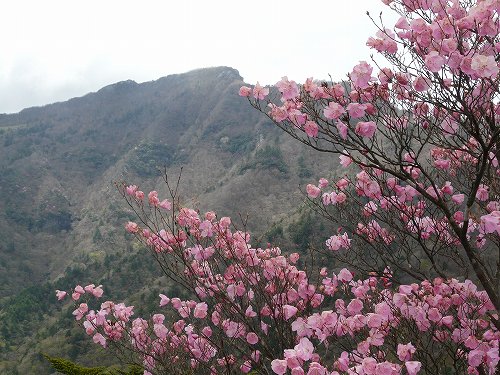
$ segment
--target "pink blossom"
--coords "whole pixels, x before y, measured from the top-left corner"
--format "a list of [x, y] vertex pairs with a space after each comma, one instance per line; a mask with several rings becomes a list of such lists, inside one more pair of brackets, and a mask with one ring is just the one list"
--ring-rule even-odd
[[298, 310], [295, 306], [288, 305], [284, 305], [283, 307], [284, 319], [287, 320], [288, 320], [296, 314]]
[[318, 125], [313, 121], [306, 121], [305, 125], [304, 126], [304, 130], [308, 136], [313, 138], [317, 137], [319, 128], [318, 129]]
[[106, 339], [100, 333], [96, 333], [93, 337], [93, 339], [94, 343], [99, 344], [104, 347], [106, 347]]
[[337, 188], [341, 190], [345, 189], [348, 185], [349, 184], [349, 180], [346, 178], [341, 178], [336, 184]]
[[480, 201], [486, 201], [489, 197], [488, 189], [489, 189], [486, 185], [482, 184], [480, 184], [477, 190], [476, 195], [476, 199], [478, 199]]
[[126, 187], [126, 192], [128, 195], [135, 196], [135, 192], [137, 191], [138, 187], [135, 185], [130, 185]]
[[481, 216], [480, 221], [480, 227], [483, 232], [487, 234], [497, 232], [500, 234], [500, 211], [494, 211], [489, 214]]
[[137, 233], [139, 230], [138, 224], [134, 223], [136, 222], [131, 222], [129, 221], [125, 226], [126, 231], [130, 233]]
[[326, 375], [326, 369], [317, 362], [311, 362], [307, 375]]
[[76, 301], [80, 298], [81, 294], [76, 292], [73, 292], [72, 294], [72, 298], [75, 302]]
[[81, 294], [85, 294], [86, 291], [85, 290], [81, 285], [77, 285], [74, 290], [74, 292]]
[[253, 95], [255, 99], [259, 100], [263, 100], [269, 93], [269, 88], [260, 86], [259, 82], [257, 82], [253, 90]]
[[444, 58], [436, 51], [431, 51], [425, 58], [425, 63], [427, 67], [431, 72], [436, 73], [441, 69], [445, 62]]
[[314, 185], [310, 184], [309, 183], [306, 187], [306, 191], [309, 197], [309, 198], [314, 199], [318, 197], [321, 192], [320, 188]]
[[292, 375], [304, 375], [305, 373], [302, 367], [298, 366], [293, 368], [292, 367], [291, 374]]
[[342, 248], [346, 249], [350, 248], [351, 241], [348, 237], [347, 233], [343, 233], [345, 234], [331, 236], [326, 242], [327, 247], [332, 251], [336, 251]]
[[345, 113], [345, 110], [343, 106], [335, 102], [330, 102], [327, 107], [324, 108], [323, 113], [324, 111], [324, 116], [328, 119], [338, 119], [341, 115]]
[[335, 200], [336, 200], [336, 203], [340, 204], [346, 201], [347, 197], [345, 193], [341, 192], [339, 193], [338, 193]]
[[418, 77], [417, 77], [413, 83], [415, 90], [419, 92], [423, 92], [428, 90], [430, 86], [430, 83], [427, 78], [420, 76]]
[[246, 336], [246, 340], [249, 344], [254, 345], [259, 341], [259, 339], [257, 335], [253, 332], [249, 332]]
[[251, 95], [252, 90], [251, 88], [246, 86], [241, 86], [239, 90], [239, 95], [243, 97], [247, 97]]
[[367, 121], [369, 122], [359, 122], [356, 124], [355, 133], [363, 137], [372, 138], [375, 133], [377, 127], [376, 123], [372, 121]]
[[103, 293], [102, 285], [96, 286], [98, 287], [93, 288], [92, 292], [91, 292], [94, 297], [98, 298], [102, 297]]
[[276, 86], [282, 94], [282, 96], [284, 100], [288, 100], [296, 98], [299, 94], [299, 88], [295, 81], [289, 81], [287, 77], [286, 76], [281, 78], [283, 79], [277, 83], [276, 82]]
[[405, 366], [408, 372], [408, 375], [416, 375], [420, 370], [421, 366], [421, 362], [417, 361], [406, 361], [405, 364]]
[[295, 264], [298, 260], [300, 256], [299, 254], [295, 252], [295, 253], [290, 254], [289, 259], [290, 263]]
[[397, 351], [398, 358], [402, 361], [409, 361], [411, 358], [412, 354], [414, 354], [416, 350], [414, 346], [410, 343], [406, 344], [398, 344]]
[[166, 305], [170, 302], [170, 297], [169, 299], [166, 295], [162, 294], [159, 294], [160, 300], [160, 307], [162, 307]]
[[339, 272], [338, 276], [338, 280], [342, 282], [350, 282], [353, 278], [353, 276], [351, 272], [345, 268], [344, 268]]
[[337, 129], [341, 138], [345, 140], [347, 139], [347, 135], [348, 129], [347, 125], [342, 122], [343, 121], [338, 120], [336, 124]]
[[363, 304], [361, 300], [357, 299], [353, 299], [348, 305], [347, 307], [347, 311], [352, 315], [356, 315], [356, 314], [360, 313], [363, 308]]
[[158, 206], [159, 202], [158, 195], [157, 191], [151, 191], [148, 195], [148, 200], [150, 204], [154, 206]]
[[172, 208], [172, 204], [169, 200], [165, 199], [159, 203], [159, 207], [160, 207], [168, 211], [170, 211]]
[[344, 168], [348, 167], [352, 162], [352, 160], [350, 156], [341, 154], [340, 156], [339, 154], [340, 163]]
[[64, 299], [64, 298], [67, 294], [67, 292], [58, 290], [56, 290], [56, 296], [59, 301], [63, 299]]
[[275, 373], [279, 375], [283, 375], [286, 373], [287, 369], [287, 361], [285, 360], [274, 359], [271, 363], [271, 367], [274, 372]]
[[302, 338], [301, 338], [299, 342], [294, 348], [297, 358], [307, 361], [310, 360], [314, 351], [314, 347], [310, 340], [308, 338], [304, 337]]
[[438, 158], [440, 159], [436, 159], [434, 162], [435, 167], [439, 169], [446, 170], [450, 168], [450, 164], [451, 164], [450, 160], [446, 159], [444, 159]]
[[193, 315], [196, 318], [204, 319], [207, 315], [208, 306], [207, 303], [203, 302], [199, 303], [197, 303], [194, 310]]
[[355, 66], [350, 74], [350, 78], [355, 86], [362, 89], [367, 88], [371, 79], [371, 74], [374, 68], [364, 61], [362, 61], [357, 65]]
[[363, 117], [365, 115], [365, 111], [367, 107], [365, 104], [355, 103], [351, 103], [347, 105], [347, 110], [351, 118], [356, 119]]
[[275, 103], [270, 103], [269, 106], [271, 109], [269, 113], [272, 119], [277, 122], [281, 122], [287, 119], [288, 117], [288, 113], [285, 107], [283, 106], [279, 107], [274, 104]]
[[476, 54], [472, 58], [470, 67], [479, 77], [490, 78], [494, 78], [498, 74], [499, 70], [497, 63], [494, 56], [488, 56]]
[[329, 183], [327, 179], [323, 178], [320, 178], [318, 186], [321, 188], [323, 188], [327, 187]]
[[455, 203], [458, 204], [462, 204], [465, 198], [465, 195], [463, 194], [454, 194], [451, 196], [451, 200]]

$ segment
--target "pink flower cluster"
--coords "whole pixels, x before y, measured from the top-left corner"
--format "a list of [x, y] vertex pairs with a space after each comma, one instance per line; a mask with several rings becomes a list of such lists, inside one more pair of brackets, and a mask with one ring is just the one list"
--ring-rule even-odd
[[[424, 335], [428, 341], [444, 343], [461, 355], [473, 374], [480, 368], [494, 369], [498, 362], [498, 346], [500, 335], [487, 317], [496, 312], [486, 293], [478, 290], [470, 281], [445, 280], [439, 279], [401, 286], [394, 291], [391, 287], [389, 270], [380, 278], [374, 276], [364, 280], [355, 280], [353, 273], [344, 268], [337, 273], [329, 273], [325, 267], [319, 272], [319, 282], [313, 282], [308, 274], [296, 266], [300, 256], [296, 253], [285, 257], [279, 248], [252, 248], [249, 233], [231, 230], [231, 220], [226, 217], [220, 219], [211, 211], [201, 216], [197, 211], [187, 208], [178, 208], [168, 226], [169, 231], [160, 229], [153, 235], [154, 221], [149, 221], [149, 229], [133, 226], [133, 233], [156, 253], [164, 253], [164, 268], [175, 267], [177, 274], [195, 293], [198, 300], [185, 300], [160, 294], [159, 307], [172, 309], [178, 317], [167, 324], [165, 314], [156, 313], [150, 319], [134, 318], [134, 307], [108, 301], [92, 310], [89, 300], [77, 304], [73, 314], [94, 342], [105, 347], [118, 342], [141, 354], [146, 375], [184, 362], [194, 369], [205, 369], [215, 375], [230, 368], [246, 373], [253, 369], [268, 368], [278, 374], [302, 374], [379, 373], [398, 374], [404, 366], [409, 374], [417, 374], [421, 368], [419, 349], [424, 342], [393, 342], [389, 338], [415, 324], [419, 336]], [[333, 364], [324, 361], [322, 355], [328, 346], [347, 337], [357, 337], [356, 345], [351, 352], [339, 352]], [[90, 299], [102, 297], [102, 287], [91, 284], [85, 287], [76, 286], [72, 295], [75, 302], [85, 295]], [[368, 175], [362, 173], [357, 176], [356, 189], [365, 194], [377, 196], [381, 189], [372, 187]], [[326, 245], [333, 250], [351, 247], [351, 239], [344, 233], [330, 237]], [[339, 194], [352, 183], [347, 179], [341, 179], [334, 184]], [[281, 342], [282, 351], [268, 351], [271, 342]], [[316, 189], [327, 189], [331, 185], [327, 179], [321, 179]], [[144, 204], [134, 195], [126, 195], [140, 208]], [[443, 190], [448, 194], [454, 192], [448, 183]], [[398, 185], [394, 180], [387, 183], [395, 191]], [[282, 335], [284, 329], [294, 334], [287, 338]], [[62, 299], [66, 292], [56, 291], [57, 298]], [[162, 209], [152, 201], [151, 205], [159, 213]], [[376, 212], [376, 207], [368, 206], [367, 213]], [[416, 197], [410, 193], [407, 200]]]

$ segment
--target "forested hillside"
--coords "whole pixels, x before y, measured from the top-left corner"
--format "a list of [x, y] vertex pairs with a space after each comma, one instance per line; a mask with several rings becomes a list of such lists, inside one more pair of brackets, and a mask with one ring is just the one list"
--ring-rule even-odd
[[157, 295], [167, 287], [152, 259], [124, 232], [123, 225], [131, 216], [113, 183], [125, 181], [139, 185], [146, 191], [154, 187], [162, 192], [163, 167], [171, 178], [176, 179], [182, 169], [181, 198], [200, 209], [211, 209], [240, 220], [262, 241], [272, 240], [294, 248], [307, 248], [309, 235], [317, 228], [307, 214], [297, 209], [303, 197], [300, 187], [335, 167], [328, 159], [321, 159], [272, 126], [269, 120], [237, 96], [243, 82], [237, 71], [226, 66], [194, 71], [141, 84], [130, 81], [116, 83], [83, 97], [41, 107], [26, 109], [17, 114], [0, 115], [0, 346], [0, 372], [10, 374], [49, 373], [51, 369], [39, 353], [65, 357], [92, 365], [94, 361], [112, 364], [113, 358], [103, 359], [71, 321], [71, 311], [57, 304], [53, 290], [70, 288], [76, 281], [103, 284], [114, 291], [110, 298], [118, 299], [131, 293], [144, 311], [157, 304]]

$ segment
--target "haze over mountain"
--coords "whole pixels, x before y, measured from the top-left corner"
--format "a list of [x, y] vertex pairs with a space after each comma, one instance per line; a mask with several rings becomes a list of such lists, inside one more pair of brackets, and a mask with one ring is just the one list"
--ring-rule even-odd
[[162, 195], [166, 192], [158, 168], [165, 167], [170, 178], [177, 178], [182, 166], [181, 195], [186, 204], [203, 210], [212, 209], [225, 216], [248, 218], [248, 229], [268, 240], [272, 231], [278, 234], [298, 217], [297, 210], [303, 198], [299, 188], [332, 168], [330, 158], [321, 159], [271, 125], [269, 120], [250, 106], [237, 92], [243, 81], [236, 69], [216, 67], [170, 76], [142, 84], [126, 81], [106, 86], [97, 92], [63, 102], [24, 110], [17, 114], [0, 116], [0, 322], [0, 372], [9, 374], [50, 373], [50, 369], [38, 353], [45, 352], [90, 364], [101, 356], [71, 319], [71, 306], [55, 303], [54, 288], [69, 289], [77, 282], [103, 284], [108, 297], [118, 299], [134, 291], [137, 304], [151, 307], [157, 303], [157, 293], [166, 289], [165, 279], [157, 279], [160, 273], [151, 260], [124, 231], [123, 224], [132, 217], [112, 183], [125, 181], [139, 185], [146, 192], [154, 188]]

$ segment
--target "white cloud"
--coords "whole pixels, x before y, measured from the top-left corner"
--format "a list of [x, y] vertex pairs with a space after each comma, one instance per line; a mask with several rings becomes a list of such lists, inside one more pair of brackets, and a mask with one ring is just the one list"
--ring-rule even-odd
[[358, 60], [368, 59], [370, 52], [364, 45], [367, 38], [376, 31], [365, 13], [367, 9], [377, 15], [383, 5], [372, 0], [342, 1], [338, 0], [296, 1], [269, 0], [239, 1], [232, 0], [208, 1], [195, 0], [167, 1], [88, 0], [84, 1], [52, 0], [43, 2], [35, 0], [5, 1], [0, 6], [0, 42], [2, 46], [0, 61], [0, 112], [13, 112], [29, 106], [40, 105], [84, 94], [119, 80], [132, 79], [139, 82], [156, 79], [162, 76], [208, 66], [225, 65], [235, 67], [248, 82], [274, 83], [284, 75], [300, 81], [309, 76], [325, 79], [329, 73], [336, 79], [341, 79]]

